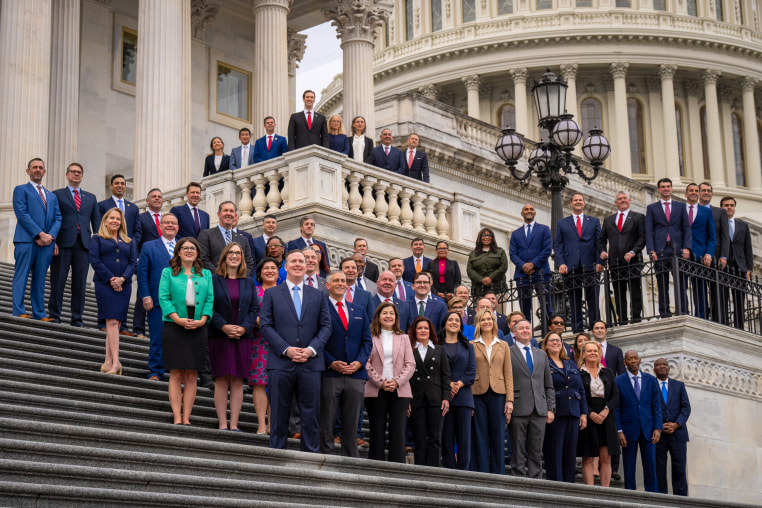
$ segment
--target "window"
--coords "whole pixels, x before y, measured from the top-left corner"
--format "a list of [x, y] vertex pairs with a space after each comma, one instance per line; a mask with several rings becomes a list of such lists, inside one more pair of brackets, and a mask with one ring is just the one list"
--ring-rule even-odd
[[251, 73], [224, 63], [217, 61], [217, 113], [249, 122], [251, 117], [250, 105], [251, 93]]
[[413, 4], [413, 0], [405, 0], [405, 40], [408, 41], [412, 40], [414, 36], [414, 27]]
[[442, 29], [442, 0], [431, 0], [431, 15], [432, 31], [438, 31]]
[[136, 85], [136, 69], [137, 47], [137, 32], [122, 26], [121, 47], [121, 64], [120, 77], [122, 82], [133, 85]]
[[646, 174], [644, 135], [643, 108], [641, 103], [637, 99], [631, 98], [627, 100], [628, 110], [628, 118], [630, 142], [631, 164], [633, 174]]
[[539, 10], [543, 10], [552, 9], [553, 7], [552, 0], [536, 0], [536, 9]]
[[628, 8], [631, 6], [630, 1], [631, 0], [616, 0], [616, 7]]
[[680, 172], [681, 177], [686, 175], [685, 171], [684, 152], [683, 136], [682, 119], [682, 111], [680, 107], [676, 105], [675, 109], [676, 121], [677, 133], [678, 149], [678, 153]]
[[603, 130], [602, 121], [602, 110], [600, 102], [596, 99], [592, 98], [583, 99], [581, 106], [581, 120], [582, 124], [581, 127], [584, 133], [589, 134], [590, 130], [595, 128]]
[[745, 163], [744, 158], [743, 135], [743, 129], [741, 120], [738, 114], [733, 113], [731, 116], [731, 124], [733, 140], [733, 149], [736, 184], [738, 186], [746, 186]]
[[719, 21], [724, 21], [723, 7], [722, 0], [715, 0], [716, 12], [716, 19]]
[[498, 15], [504, 15], [513, 13], [513, 0], [498, 0]]
[[704, 168], [704, 179], [709, 180], [710, 178], [710, 171], [708, 150], [707, 137], [706, 112], [705, 107], [701, 107], [700, 112], [701, 136], [702, 152], [702, 156]]
[[691, 16], [697, 17], [698, 16], [697, 5], [697, 0], [687, 0], [687, 14]]
[[470, 22], [475, 21], [475, 0], [462, 0], [463, 22]]
[[654, 6], [654, 10], [659, 11], [666, 11], [666, 0], [654, 0], [653, 4]]
[[501, 106], [498, 112], [498, 127], [503, 128], [509, 127], [516, 129], [516, 123], [515, 106], [512, 104], [505, 104]]
[[576, 7], [592, 7], [592, 0], [576, 0]]
[[136, 97], [137, 59], [138, 33], [137, 28], [137, 19], [115, 12], [113, 16], [113, 27], [111, 32], [112, 44], [111, 86], [113, 90]]

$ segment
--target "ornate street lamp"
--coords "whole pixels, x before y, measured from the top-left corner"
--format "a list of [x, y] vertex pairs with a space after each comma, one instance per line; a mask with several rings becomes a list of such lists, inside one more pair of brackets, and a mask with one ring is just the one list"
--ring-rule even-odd
[[548, 66], [542, 80], [533, 86], [532, 92], [540, 121], [538, 125], [550, 133], [550, 139], [539, 143], [530, 143], [534, 148], [528, 157], [527, 170], [521, 175], [516, 166], [524, 151], [525, 145], [521, 135], [511, 128], [505, 128], [495, 147], [497, 153], [505, 162], [514, 178], [524, 185], [533, 174], [537, 175], [544, 189], [550, 190], [552, 199], [551, 229], [555, 238], [556, 225], [563, 216], [562, 193], [569, 181], [565, 174], [576, 174], [589, 183], [597, 177], [599, 171], [610, 152], [610, 145], [599, 129], [593, 128], [583, 143], [582, 152], [592, 168], [592, 172], [582, 164], [579, 158], [571, 154], [584, 135], [579, 126], [573, 119], [573, 115], [567, 114], [565, 108], [566, 102], [567, 84], [555, 76]]

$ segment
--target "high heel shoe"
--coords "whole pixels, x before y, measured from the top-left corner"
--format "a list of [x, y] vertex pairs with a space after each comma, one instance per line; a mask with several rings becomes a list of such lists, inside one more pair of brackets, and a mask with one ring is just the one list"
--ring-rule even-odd
[[101, 365], [100, 370], [101, 373], [105, 373], [109, 371], [108, 370], [105, 363]]
[[107, 372], [107, 374], [122, 375], [123, 370], [122, 365], [121, 363], [117, 363], [117, 367], [116, 367], [112, 370]]

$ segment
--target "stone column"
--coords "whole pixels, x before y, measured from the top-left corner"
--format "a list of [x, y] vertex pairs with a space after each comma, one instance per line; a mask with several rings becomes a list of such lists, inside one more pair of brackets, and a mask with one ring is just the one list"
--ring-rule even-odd
[[659, 73], [661, 80], [661, 87], [663, 131], [664, 154], [666, 169], [666, 175], [673, 181], [673, 185], [678, 186], [681, 180], [679, 163], [678, 142], [675, 108], [674, 84], [673, 80], [677, 67], [676, 65], [670, 65], [662, 64], [659, 68]]
[[707, 144], [711, 184], [715, 187], [721, 187], [725, 186], [723, 155], [722, 152], [722, 141], [720, 129], [720, 122], [718, 101], [717, 94], [717, 81], [722, 72], [712, 69], [705, 69], [702, 73], [702, 78], [704, 83], [705, 95], [705, 105]]
[[472, 75], [461, 78], [466, 87], [468, 99], [468, 115], [478, 120], [481, 120], [480, 115], [479, 90], [481, 83], [481, 78], [477, 75]]
[[565, 64], [560, 66], [563, 79], [567, 82], [567, 90], [566, 111], [570, 114], [574, 115], [576, 123], [581, 123], [581, 120], [578, 116], [578, 107], [576, 83], [576, 79], [578, 71], [578, 64]]
[[705, 179], [705, 172], [703, 162], [703, 150], [701, 136], [701, 119], [699, 102], [700, 94], [700, 83], [695, 80], [689, 80], [684, 83], [686, 95], [687, 111], [687, 115], [684, 119], [684, 146], [686, 157], [686, 179], [690, 181], [701, 181]]
[[389, 17], [393, 8], [393, 2], [389, 0], [336, 0], [335, 8], [323, 11], [326, 18], [332, 22], [342, 40], [341, 47], [343, 51], [343, 115], [345, 124], [350, 125], [353, 118], [362, 115], [366, 121], [366, 134], [375, 138], [375, 107], [373, 79], [373, 61], [375, 42], [378, 30]]
[[[296, 70], [300, 61], [303, 57], [306, 49], [306, 35], [297, 33], [290, 29], [288, 31], [288, 78], [289, 88], [288, 92], [289, 98], [289, 111], [296, 111]], [[285, 124], [280, 131], [285, 132]], [[282, 122], [287, 121], [283, 118]]]
[[614, 171], [626, 177], [632, 177], [632, 172], [630, 154], [630, 143], [627, 100], [626, 82], [625, 79], [629, 64], [625, 62], [617, 62], [610, 65], [610, 72], [614, 81], [614, 96], [615, 116], [616, 122], [615, 127], [614, 138], [616, 142], [612, 147], [612, 151], [616, 156], [616, 167], [614, 167]]
[[190, 138], [190, 90], [191, 82], [190, 59], [191, 31], [191, 0], [164, 0], [160, 2], [139, 1], [138, 28], [140, 43], [137, 59], [135, 161], [135, 197], [145, 196], [150, 188], [158, 187], [166, 191], [179, 188], [187, 184], [191, 179], [190, 158], [187, 142]]
[[[736, 170], [734, 144], [732, 124], [732, 114], [733, 110], [741, 110], [741, 104], [735, 98], [735, 93], [728, 84], [723, 83], [719, 83], [717, 87], [717, 92], [719, 112], [721, 137], [719, 141], [719, 145], [724, 148], [723, 153], [723, 161], [725, 184], [728, 188], [737, 188]], [[740, 185], [745, 187], [746, 181]]]
[[754, 90], [758, 82], [757, 78], [749, 77], [745, 77], [742, 83], [743, 97], [744, 141], [746, 165], [748, 179], [747, 184], [749, 189], [757, 191], [762, 190], [762, 165], [760, 161], [760, 155], [756, 119], [756, 111], [754, 95]]
[[646, 82], [648, 93], [648, 109], [650, 120], [646, 133], [650, 134], [650, 149], [646, 154], [648, 167], [652, 169], [653, 180], [657, 181], [661, 178], [669, 176], [668, 171], [667, 157], [665, 151], [665, 142], [663, 134], [664, 130], [664, 122], [662, 104], [662, 85], [661, 78], [656, 75], [650, 75], [646, 77]]
[[[0, 202], [10, 202], [14, 187], [29, 180], [25, 172], [29, 160], [34, 157], [46, 158], [48, 149], [49, 103], [51, 59], [51, 28], [52, 0], [31, 0], [24, 2], [5, 0], [0, 3], [0, 147], [0, 171], [1, 176]], [[50, 177], [43, 184], [51, 188]], [[12, 238], [12, 231], [5, 239]]]
[[286, 128], [290, 114], [289, 102], [287, 18], [292, 0], [250, 0], [254, 16], [254, 47], [253, 106], [252, 124], [261, 125], [265, 116], [273, 116], [282, 129]]
[[515, 109], [516, 124], [515, 128], [516, 132], [528, 137], [533, 137], [529, 131], [527, 104], [527, 97], [526, 84], [528, 73], [527, 68], [510, 69], [511, 77], [514, 83]]

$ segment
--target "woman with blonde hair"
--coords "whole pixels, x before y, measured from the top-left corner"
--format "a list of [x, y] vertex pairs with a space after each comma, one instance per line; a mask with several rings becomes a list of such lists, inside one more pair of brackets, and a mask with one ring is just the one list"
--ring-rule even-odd
[[328, 121], [329, 143], [329, 148], [345, 155], [349, 155], [350, 151], [350, 143], [344, 129], [342, 120], [339, 115], [332, 115]]

